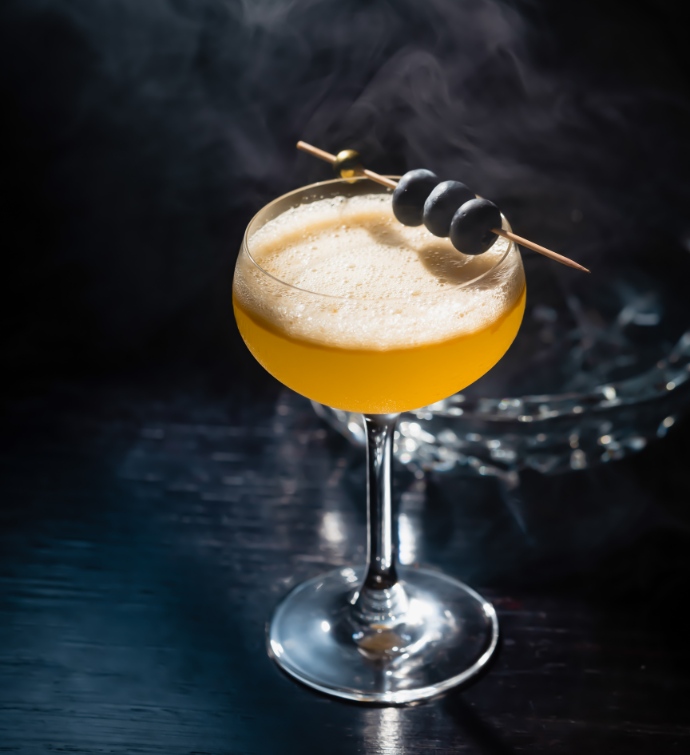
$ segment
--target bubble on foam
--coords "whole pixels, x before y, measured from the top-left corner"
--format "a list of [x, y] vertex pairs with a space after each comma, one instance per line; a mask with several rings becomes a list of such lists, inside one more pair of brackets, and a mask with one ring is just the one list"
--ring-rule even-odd
[[241, 256], [235, 278], [235, 294], [240, 304], [291, 337], [347, 348], [387, 349], [422, 345], [465, 335], [490, 326], [509, 311], [525, 285], [519, 254], [514, 248], [499, 265], [508, 245], [502, 238], [484, 255], [472, 257], [458, 253], [447, 240], [432, 236], [424, 227], [410, 228], [397, 223], [392, 214], [389, 194], [374, 194], [321, 200], [288, 210], [255, 232], [247, 242], [258, 267]]

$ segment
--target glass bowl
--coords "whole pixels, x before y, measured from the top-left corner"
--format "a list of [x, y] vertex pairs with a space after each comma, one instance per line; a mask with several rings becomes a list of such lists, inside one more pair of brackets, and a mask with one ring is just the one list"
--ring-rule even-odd
[[[569, 270], [530, 254], [524, 254], [528, 285], [528, 302], [522, 329], [505, 358], [486, 376], [462, 392], [401, 417], [396, 443], [396, 458], [414, 471], [459, 472], [499, 478], [514, 487], [522, 470], [533, 469], [545, 474], [585, 469], [640, 451], [654, 438], [663, 437], [690, 403], [690, 334], [687, 301], [687, 281], [690, 275], [690, 257], [679, 250], [676, 255], [648, 254], [589, 263], [594, 272], [589, 276]], [[362, 419], [357, 415], [314, 404], [317, 414], [357, 445], [363, 443]]]

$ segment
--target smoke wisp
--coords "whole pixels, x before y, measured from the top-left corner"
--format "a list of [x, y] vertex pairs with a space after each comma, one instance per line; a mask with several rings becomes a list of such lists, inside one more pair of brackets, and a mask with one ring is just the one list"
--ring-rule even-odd
[[373, 168], [394, 174], [419, 166], [467, 182], [474, 190], [500, 203], [519, 232], [589, 263], [600, 255], [626, 254], [652, 237], [681, 241], [686, 234], [689, 108], [677, 50], [667, 32], [675, 21], [671, 4], [660, 4], [653, 27], [631, 6], [622, 18], [616, 4], [513, 2], [494, 0], [363, 1], [161, 0], [142, 4], [133, 0], [27, 0], [5, 3], [0, 34], [0, 90], [7, 105], [3, 224], [12, 243], [4, 299], [8, 301], [6, 350], [17, 362], [130, 357], [173, 323], [188, 322], [175, 332], [174, 350], [193, 352], [200, 342], [214, 344], [230, 326], [229, 289], [233, 263], [245, 224], [262, 203], [300, 184], [329, 176], [325, 166], [295, 152], [293, 143], [301, 137], [328, 149], [357, 148]]

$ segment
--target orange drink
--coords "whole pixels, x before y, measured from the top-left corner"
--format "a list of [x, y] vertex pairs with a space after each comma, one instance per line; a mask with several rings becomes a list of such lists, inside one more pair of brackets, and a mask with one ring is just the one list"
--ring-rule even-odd
[[401, 225], [392, 215], [390, 195], [372, 189], [372, 193], [358, 193], [352, 196], [328, 196], [292, 206], [266, 222], [250, 223], [236, 271], [233, 292], [236, 321], [243, 338], [255, 358], [279, 381], [308, 398], [344, 410], [375, 414], [394, 413], [417, 408], [445, 398], [475, 381], [499, 361], [518, 332], [525, 305], [525, 280], [519, 252], [512, 244], [500, 237], [490, 250], [479, 256], [462, 255], [445, 239], [436, 238], [423, 227], [413, 228]]
[[253, 355], [276, 379], [308, 398], [344, 410], [362, 413], [366, 440], [368, 536], [366, 564], [331, 571], [298, 584], [276, 607], [268, 632], [270, 654], [286, 673], [319, 691], [352, 701], [400, 704], [431, 697], [472, 677], [485, 667], [498, 645], [498, 620], [493, 606], [468, 586], [436, 571], [402, 565], [398, 561], [397, 502], [391, 491], [395, 423], [400, 412], [428, 405], [466, 387], [498, 362], [518, 332], [525, 305], [525, 277], [518, 248], [501, 237], [485, 252], [474, 257], [458, 252], [447, 239], [431, 235], [425, 227], [404, 226], [393, 216], [390, 192], [363, 178], [305, 186], [266, 205], [248, 225], [235, 270], [233, 300], [238, 329]]

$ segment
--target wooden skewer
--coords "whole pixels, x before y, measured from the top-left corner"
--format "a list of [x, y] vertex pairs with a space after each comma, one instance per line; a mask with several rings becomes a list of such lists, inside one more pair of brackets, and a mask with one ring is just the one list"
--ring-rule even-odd
[[572, 268], [585, 272], [590, 273], [589, 269], [570, 259], [549, 249], [518, 235], [503, 229], [492, 229], [492, 232], [515, 243], [525, 246], [538, 253], [555, 261]]
[[[589, 269], [566, 257], [504, 229], [492, 229], [493, 233], [530, 249], [550, 259], [572, 268], [589, 273]], [[318, 158], [333, 164], [337, 160], [336, 156], [303, 141], [298, 141], [297, 148]], [[397, 185], [395, 181], [367, 169], [361, 168], [361, 174], [393, 190]]]

